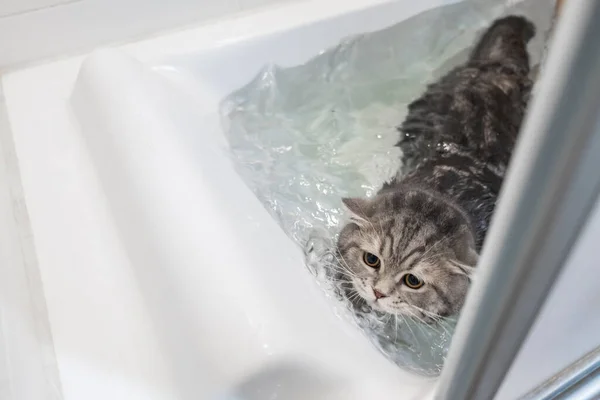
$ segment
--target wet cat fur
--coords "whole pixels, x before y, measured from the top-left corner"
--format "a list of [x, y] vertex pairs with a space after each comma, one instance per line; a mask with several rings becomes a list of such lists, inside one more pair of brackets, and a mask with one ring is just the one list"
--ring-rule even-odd
[[342, 200], [352, 215], [350, 221], [341, 231], [338, 241], [338, 253], [352, 287], [372, 309], [388, 313], [410, 315], [430, 321], [457, 313], [463, 305], [470, 281], [469, 277], [476, 265], [525, 111], [532, 86], [526, 45], [535, 33], [533, 24], [521, 16], [507, 16], [493, 22], [473, 49], [468, 61], [429, 86], [423, 95], [409, 105], [407, 117], [399, 129], [401, 136], [399, 145], [403, 153], [403, 169], [371, 199], [349, 198]]

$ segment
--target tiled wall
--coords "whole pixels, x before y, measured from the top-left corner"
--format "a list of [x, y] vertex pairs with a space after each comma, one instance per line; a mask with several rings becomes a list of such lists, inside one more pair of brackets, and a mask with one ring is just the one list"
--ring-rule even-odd
[[130, 40], [159, 31], [166, 30], [243, 11], [295, 0], [0, 0], [0, 71], [13, 68], [42, 59], [52, 58], [85, 50], [103, 44]]

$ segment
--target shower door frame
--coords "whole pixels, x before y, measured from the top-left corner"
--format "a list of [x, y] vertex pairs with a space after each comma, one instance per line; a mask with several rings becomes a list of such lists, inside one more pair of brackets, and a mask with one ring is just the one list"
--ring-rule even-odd
[[[496, 394], [515, 358], [569, 253], [597, 201], [600, 185], [600, 72], [600, 12], [600, 2], [589, 0], [574, 0], [566, 3], [556, 31], [544, 73], [538, 86], [522, 131], [492, 225], [480, 259], [479, 271], [468, 297], [438, 389], [436, 399], [450, 400], [463, 399], [492, 399]], [[554, 386], [548, 398], [573, 388], [575, 383], [586, 388], [586, 398], [597, 395], [600, 387], [593, 384], [597, 379], [564, 379]], [[579, 376], [575, 370], [570, 376]]]

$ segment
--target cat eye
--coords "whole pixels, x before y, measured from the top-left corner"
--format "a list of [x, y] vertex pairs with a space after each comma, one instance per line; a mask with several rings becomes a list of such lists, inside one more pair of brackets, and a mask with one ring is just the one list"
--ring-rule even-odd
[[405, 285], [412, 289], [417, 289], [423, 286], [424, 282], [413, 274], [406, 274], [403, 278]]
[[380, 259], [375, 255], [371, 253], [367, 252], [363, 252], [363, 262], [368, 266], [376, 269], [380, 267], [381, 263]]

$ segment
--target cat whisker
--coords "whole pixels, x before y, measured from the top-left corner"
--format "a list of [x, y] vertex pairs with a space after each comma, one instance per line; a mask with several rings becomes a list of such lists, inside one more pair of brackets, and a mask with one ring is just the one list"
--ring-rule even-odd
[[352, 274], [352, 276], [356, 277], [356, 274], [352, 272], [349, 266], [344, 258], [341, 254], [335, 254], [334, 252], [334, 256], [339, 263], [340, 263], [343, 268], [345, 268], [348, 273]]
[[417, 338], [414, 332], [410, 326], [409, 323], [406, 318], [403, 314], [399, 314], [403, 320], [405, 325], [411, 333], [413, 337], [415, 345], [418, 341]]
[[[436, 329], [430, 324], [428, 324], [421, 318], [415, 313], [411, 310], [409, 310], [409, 312], [413, 318], [414, 318], [421, 322], [422, 324], [427, 326], [428, 328], [429, 329], [436, 333], [436, 334], [441, 335], [441, 332]], [[427, 336], [427, 335], [423, 329], [421, 328], [424, 335]], [[417, 326], [421, 327], [418, 325], [417, 325]]]
[[421, 312], [427, 316], [436, 319], [442, 319], [443, 317], [438, 314], [432, 312], [421, 308], [415, 305], [411, 304], [409, 304], [409, 306]]
[[342, 274], [345, 276], [356, 276], [351, 274], [353, 273], [340, 266], [336, 264], [330, 263], [324, 263], [324, 267], [325, 266]]
[[427, 337], [428, 336], [426, 331], [425, 330], [422, 325], [426, 325], [425, 323], [416, 316], [413, 312], [409, 310], [408, 312], [411, 314], [411, 318], [417, 318], [415, 319], [420, 320], [421, 323], [419, 323], [415, 324], [424, 336], [425, 337]]
[[[412, 307], [418, 310], [433, 320], [446, 334], [450, 335], [450, 330], [444, 325], [445, 319], [437, 314], [436, 314], [413, 305], [409, 305]], [[434, 328], [430, 325], [432, 324], [426, 324], [432, 329]], [[435, 331], [439, 334], [441, 334], [441, 332], [434, 330]]]
[[362, 298], [358, 292], [354, 292], [353, 294], [352, 292], [350, 296], [347, 296], [347, 298], [349, 301], [353, 301], [359, 298], [363, 299]]
[[357, 278], [357, 275], [348, 268], [346, 263], [346, 267], [340, 262], [342, 261], [338, 259], [340, 263], [339, 264], [335, 264], [330, 262], [327, 262], [324, 264], [335, 270], [345, 275], [346, 276]]

